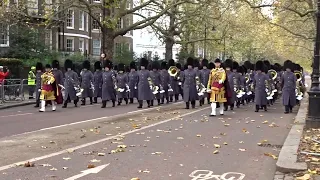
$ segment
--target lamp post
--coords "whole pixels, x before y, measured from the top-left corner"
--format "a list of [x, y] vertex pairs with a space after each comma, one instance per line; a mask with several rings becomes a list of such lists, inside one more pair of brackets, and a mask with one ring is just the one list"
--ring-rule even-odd
[[320, 127], [320, 105], [319, 107], [320, 102], [320, 98], [319, 77], [319, 60], [320, 36], [320, 0], [318, 0], [317, 5], [317, 10], [316, 17], [317, 15], [316, 26], [316, 38], [314, 50], [314, 56], [312, 70], [313, 68], [312, 75], [312, 82], [311, 87], [308, 93], [309, 95], [309, 100], [308, 117], [306, 121], [306, 127], [309, 128], [316, 128]]
[[207, 50], [207, 23], [205, 23], [205, 32], [204, 37], [205, 35], [204, 39], [205, 37], [204, 42], [204, 58], [203, 56], [204, 60], [206, 58]]

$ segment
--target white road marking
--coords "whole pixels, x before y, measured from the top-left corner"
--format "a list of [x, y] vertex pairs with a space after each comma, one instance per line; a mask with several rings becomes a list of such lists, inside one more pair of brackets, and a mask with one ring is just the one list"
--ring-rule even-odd
[[207, 170], [195, 170], [188, 176], [194, 178], [191, 180], [211, 180], [209, 179], [216, 180], [243, 180], [245, 176], [245, 174], [236, 172], [228, 172], [221, 175], [215, 175], [214, 176], [213, 171]]
[[16, 114], [12, 115], [0, 116], [0, 118], [9, 117], [21, 116], [35, 114], [33, 113], [24, 113], [22, 114]]
[[[144, 111], [148, 111], [159, 108], [160, 107], [152, 107], [154, 108], [149, 108], [140, 110], [132, 111], [121, 114], [119, 114], [111, 116], [106, 116], [92, 119], [81, 121], [76, 122], [72, 123], [66, 124], [44, 128], [37, 130], [23, 133], [10, 136], [13, 137], [21, 135], [24, 135], [32, 133], [39, 132], [52, 129], [56, 129], [59, 128], [73, 125], [80, 124], [88, 122], [97, 121], [97, 120], [106, 119], [114, 118], [125, 115], [126, 114], [130, 114]], [[171, 105], [183, 103], [181, 102], [171, 104]]]
[[[4, 166], [0, 167], [0, 171], [6, 170], [11, 168], [16, 167], [16, 164], [22, 164], [26, 162], [34, 162], [45, 159], [60, 155], [71, 151], [76, 150], [90, 146], [107, 141], [115, 138], [119, 136], [120, 135], [114, 135], [116, 136], [112, 136], [98, 140], [88, 143], [84, 144], [71, 148], [43, 156], [37, 157], [27, 160], [19, 162]], [[171, 118], [157, 123], [142, 127], [140, 129], [136, 129], [120, 134], [123, 135], [128, 135], [134, 133], [162, 124], [169, 122], [175, 119], [176, 118]], [[181, 117], [182, 117], [190, 115], [207, 109], [212, 107], [207, 107], [200, 109], [178, 116]]]
[[103, 165], [93, 168], [82, 171], [81, 170], [81, 174], [76, 175], [66, 179], [64, 180], [75, 180], [90, 174], [96, 174], [98, 173], [109, 165], [111, 163]]

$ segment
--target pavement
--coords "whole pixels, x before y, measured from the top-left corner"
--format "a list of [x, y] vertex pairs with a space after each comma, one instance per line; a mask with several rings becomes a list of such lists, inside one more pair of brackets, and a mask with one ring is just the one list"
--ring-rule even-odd
[[101, 109], [98, 105], [87, 106], [76, 108], [72, 107], [65, 109], [58, 108], [57, 112], [51, 112], [39, 113], [33, 106], [18, 107], [0, 111], [0, 155], [0, 180], [40, 180], [44, 179], [67, 180], [126, 180], [137, 177], [141, 180], [202, 180], [206, 179], [235, 180], [274, 180], [276, 169], [276, 159], [284, 142], [293, 122], [297, 109], [291, 114], [283, 114], [283, 108], [279, 100], [276, 104], [270, 107], [268, 112], [254, 113], [252, 104], [240, 107], [234, 111], [227, 111], [224, 116], [208, 117], [210, 110], [209, 105], [188, 110], [184, 109], [184, 103], [169, 104], [164, 106], [137, 110], [136, 104], [119, 106], [112, 108]]

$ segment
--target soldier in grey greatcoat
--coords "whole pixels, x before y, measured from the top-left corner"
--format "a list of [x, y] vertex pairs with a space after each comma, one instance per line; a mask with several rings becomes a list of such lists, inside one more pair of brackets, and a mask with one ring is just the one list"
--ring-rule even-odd
[[99, 61], [95, 62], [94, 67], [94, 69], [95, 71], [93, 77], [94, 93], [94, 102], [92, 103], [97, 103], [97, 101], [98, 97], [102, 98], [102, 76], [103, 72], [102, 70], [101, 63], [102, 62]]
[[176, 103], [179, 99], [179, 95], [181, 95], [183, 98], [183, 90], [182, 83], [182, 79], [184, 75], [183, 76], [184, 72], [184, 68], [183, 70], [181, 63], [176, 63], [176, 66], [179, 70], [177, 77], [175, 78], [177, 82], [178, 88], [177, 94], [175, 94], [175, 101]]
[[227, 58], [223, 64], [224, 68], [225, 67], [228, 80], [229, 86], [230, 86], [231, 96], [229, 100], [228, 98], [228, 103], [225, 103], [225, 111], [229, 110], [228, 109], [229, 104], [232, 111], [234, 108], [234, 104], [236, 100], [236, 95], [234, 82], [235, 78], [235, 75], [233, 71], [233, 60]]
[[76, 94], [77, 93], [75, 89], [80, 87], [80, 85], [77, 73], [72, 70], [73, 66], [73, 64], [71, 60], [67, 59], [64, 66], [66, 70], [65, 74], [64, 87], [64, 103], [62, 107], [62, 108], [66, 108], [68, 102], [73, 101], [76, 108], [79, 99]]
[[116, 77], [117, 83], [117, 87], [120, 89], [117, 92], [118, 101], [118, 105], [121, 105], [122, 101], [124, 100], [127, 105], [128, 103], [128, 97], [129, 85], [128, 87], [129, 79], [128, 75], [125, 71], [125, 65], [123, 63], [119, 63], [121, 64], [118, 64], [118, 73]]
[[255, 91], [255, 106], [256, 104], [255, 112], [258, 112], [261, 106], [265, 111], [267, 111], [267, 94], [266, 90], [267, 86], [266, 85], [269, 79], [268, 78], [265, 74], [263, 74], [264, 69], [264, 65], [262, 61], [257, 61], [257, 62], [255, 65], [255, 70], [256, 72], [253, 81], [253, 83]]
[[136, 63], [133, 60], [130, 64], [130, 71], [128, 75], [129, 77], [129, 83], [128, 83], [130, 91], [129, 94], [130, 103], [131, 105], [134, 101], [134, 98], [138, 99], [138, 87], [139, 75], [137, 71]]
[[293, 64], [290, 60], [286, 60], [288, 61], [285, 61], [283, 66], [285, 70], [281, 78], [282, 92], [282, 102], [285, 107], [285, 114], [292, 112], [292, 108], [296, 105], [296, 95], [295, 91], [296, 87], [296, 80], [297, 82], [296, 76], [292, 70], [293, 70]]
[[141, 68], [138, 73], [139, 76], [138, 81], [138, 100], [139, 104], [138, 108], [142, 108], [143, 104], [143, 101], [146, 100], [148, 105], [149, 108], [150, 106], [150, 101], [153, 100], [154, 96], [153, 94], [150, 85], [151, 87], [150, 81], [152, 81], [150, 73], [150, 71], [146, 69], [148, 66], [148, 60], [144, 59], [146, 58], [141, 58], [140, 63], [140, 68]]
[[245, 93], [241, 98], [241, 104], [244, 105], [245, 105], [245, 101], [247, 98], [248, 86], [247, 88], [245, 75], [246, 71], [246, 68], [244, 66], [240, 66], [238, 71], [240, 76], [240, 86], [244, 92]]
[[[169, 92], [169, 101], [172, 102], [173, 102], [173, 97], [175, 97], [176, 101], [179, 99], [177, 99], [179, 96], [179, 92], [178, 77], [170, 76], [169, 77], [169, 82], [171, 87], [173, 91]], [[175, 63], [176, 62], [172, 59], [171, 58], [168, 62], [168, 68], [170, 68], [172, 66], [176, 66]]]
[[234, 93], [236, 102], [235, 102], [238, 109], [240, 106], [241, 100], [242, 98], [237, 97], [239, 91], [243, 89], [243, 87], [241, 87], [240, 80], [240, 74], [238, 70], [239, 70], [239, 66], [238, 62], [234, 61], [233, 60], [233, 64], [232, 68], [234, 75], [233, 83], [234, 87], [234, 91], [235, 91]]
[[104, 67], [105, 71], [103, 73], [102, 77], [103, 81], [102, 86], [102, 104], [101, 108], [106, 108], [107, 101], [112, 101], [112, 107], [115, 107], [116, 95], [116, 90], [117, 86], [116, 77], [115, 71], [112, 70], [113, 65], [111, 61], [109, 60], [105, 60], [104, 63]]
[[[201, 83], [202, 75], [200, 68], [200, 63], [198, 59], [194, 59], [194, 70], [196, 71], [196, 75], [199, 79], [200, 84]], [[197, 100], [199, 100], [199, 105], [202, 106], [202, 102], [201, 99], [205, 96], [201, 95], [200, 97], [197, 93]]]
[[[61, 70], [60, 71], [60, 66], [59, 61], [55, 60], [53, 60], [52, 63], [52, 72], [54, 75], [57, 85], [63, 85], [64, 83], [63, 74]], [[62, 104], [63, 102], [63, 97], [61, 91], [61, 86], [58, 86], [58, 90], [59, 94], [57, 95], [56, 102], [58, 104]], [[51, 103], [51, 101], [48, 102]]]
[[[159, 91], [163, 91], [163, 87], [161, 85], [161, 76], [159, 71], [160, 67], [160, 63], [157, 61], [153, 61], [151, 65], [151, 66], [152, 71], [150, 71], [150, 76], [152, 80], [152, 82], [154, 85], [159, 87], [158, 93], [154, 94], [154, 98], [157, 99], [158, 105], [160, 105], [161, 96], [161, 92]], [[154, 104], [154, 100], [150, 100], [151, 104], [149, 105], [153, 106]]]
[[186, 104], [186, 109], [189, 109], [190, 105], [190, 101], [193, 109], [194, 107], [195, 109], [195, 103], [197, 99], [198, 101], [198, 94], [196, 86], [196, 80], [197, 74], [196, 70], [193, 69], [194, 63], [194, 61], [190, 56], [187, 60], [187, 64], [186, 64], [188, 68], [184, 70], [182, 81], [183, 83], [183, 97], [184, 101]]
[[41, 62], [38, 62], [36, 65], [36, 79], [35, 77], [36, 85], [36, 89], [35, 87], [36, 93], [36, 105], [33, 107], [40, 107], [40, 101], [41, 85], [41, 76], [43, 73], [43, 66]]
[[164, 104], [164, 99], [166, 99], [166, 102], [168, 105], [169, 101], [169, 85], [171, 88], [170, 80], [170, 76], [167, 69], [169, 68], [167, 68], [167, 64], [166, 62], [162, 62], [161, 64], [160, 77], [161, 83], [160, 83], [164, 91], [161, 95], [161, 104]]
[[[201, 71], [200, 69], [201, 77], [201, 82], [206, 88], [209, 80], [210, 71], [212, 70], [208, 69], [208, 67], [209, 63], [207, 59], [203, 59], [201, 63], [202, 67]], [[210, 104], [210, 97], [208, 93], [206, 92], [205, 91], [203, 98], [199, 101], [202, 101], [201, 104], [204, 104], [205, 98], [207, 99], [207, 103]]]
[[87, 60], [83, 62], [83, 68], [81, 72], [80, 71], [81, 81], [81, 87], [83, 90], [81, 97], [82, 95], [82, 104], [80, 105], [85, 105], [86, 103], [86, 99], [88, 96], [90, 100], [90, 104], [94, 103], [93, 102], [93, 83], [94, 79], [93, 74], [90, 70], [90, 62]]

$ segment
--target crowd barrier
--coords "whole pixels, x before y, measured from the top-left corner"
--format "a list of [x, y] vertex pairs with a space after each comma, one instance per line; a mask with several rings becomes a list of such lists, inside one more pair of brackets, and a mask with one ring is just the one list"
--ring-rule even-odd
[[15, 102], [20, 102], [25, 100], [25, 95], [28, 95], [28, 90], [27, 79], [4, 79], [2, 83], [0, 83], [0, 103]]

